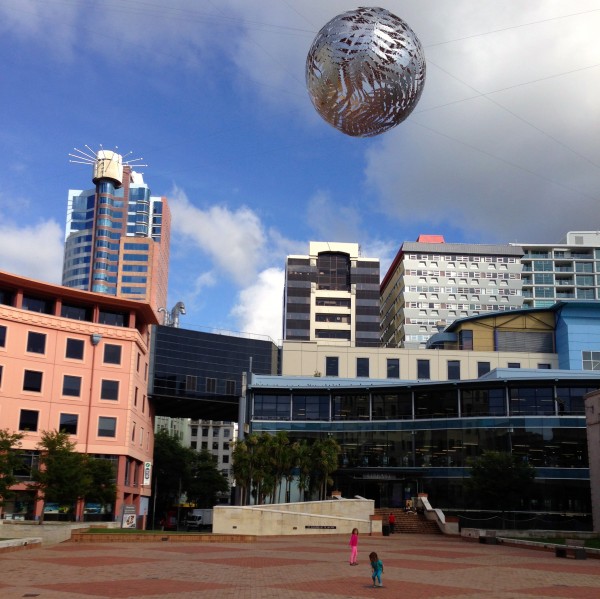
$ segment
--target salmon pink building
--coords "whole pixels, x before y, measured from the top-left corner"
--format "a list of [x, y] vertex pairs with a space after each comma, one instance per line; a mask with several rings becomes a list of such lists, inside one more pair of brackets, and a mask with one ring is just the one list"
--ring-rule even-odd
[[[44, 502], [27, 487], [30, 467], [37, 465], [38, 455], [37, 446], [43, 431], [66, 431], [77, 450], [113, 462], [117, 475], [117, 495], [115, 504], [104, 510], [105, 519], [119, 518], [124, 504], [135, 506], [137, 515], [144, 516], [151, 493], [148, 474], [153, 454], [153, 410], [147, 398], [150, 326], [157, 323], [156, 314], [149, 304], [32, 280], [0, 271], [0, 428], [23, 434], [21, 453], [24, 462], [15, 495], [4, 505], [4, 517], [39, 519], [44, 509]], [[82, 503], [74, 507], [77, 520], [98, 517], [98, 507]], [[45, 506], [46, 514], [51, 515], [53, 506]]]

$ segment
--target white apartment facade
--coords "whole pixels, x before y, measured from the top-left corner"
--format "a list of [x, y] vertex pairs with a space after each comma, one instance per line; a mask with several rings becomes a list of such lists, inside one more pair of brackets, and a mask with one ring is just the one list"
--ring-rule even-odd
[[416, 242], [404, 242], [381, 284], [380, 339], [383, 347], [425, 348], [427, 341], [431, 335], [459, 318], [476, 315], [484, 312], [516, 310], [523, 307], [521, 272], [521, 257], [523, 252], [520, 246], [512, 245], [445, 243], [444, 237], [436, 235], [421, 235]]

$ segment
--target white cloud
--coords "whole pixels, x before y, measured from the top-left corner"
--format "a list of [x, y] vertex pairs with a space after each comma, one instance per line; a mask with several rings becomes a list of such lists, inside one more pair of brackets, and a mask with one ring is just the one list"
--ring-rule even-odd
[[284, 270], [276, 268], [268, 268], [260, 273], [253, 283], [239, 292], [236, 304], [231, 311], [231, 315], [238, 321], [238, 330], [254, 334], [267, 335], [276, 343], [280, 342], [282, 335], [283, 296], [284, 280]]
[[50, 220], [33, 225], [20, 227], [11, 223], [4, 222], [0, 227], [0, 269], [15, 274], [52, 283], [60, 284], [62, 277], [63, 249], [63, 229], [54, 221]]
[[[258, 217], [253, 211], [246, 207], [231, 210], [224, 206], [211, 206], [204, 210], [192, 205], [182, 190], [175, 188], [168, 197], [172, 213], [172, 243], [179, 243], [183, 239], [209, 257], [220, 273], [224, 273], [238, 285], [248, 284], [254, 277], [264, 257], [266, 234]], [[192, 269], [193, 260], [190, 260]]]

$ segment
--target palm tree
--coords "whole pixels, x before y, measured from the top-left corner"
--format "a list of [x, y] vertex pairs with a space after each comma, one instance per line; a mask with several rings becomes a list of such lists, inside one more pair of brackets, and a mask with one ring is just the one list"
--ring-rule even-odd
[[338, 456], [340, 451], [340, 447], [336, 440], [332, 437], [328, 437], [325, 439], [316, 441], [313, 445], [311, 452], [314, 460], [314, 465], [316, 470], [314, 482], [319, 484], [319, 499], [326, 499], [327, 486], [333, 484], [333, 480], [330, 478], [330, 474], [336, 470], [338, 466]]

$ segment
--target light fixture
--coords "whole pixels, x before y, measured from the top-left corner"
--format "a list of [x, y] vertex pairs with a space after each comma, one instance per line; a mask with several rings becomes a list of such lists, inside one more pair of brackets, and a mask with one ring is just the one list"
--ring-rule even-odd
[[97, 346], [100, 342], [102, 338], [102, 335], [98, 333], [93, 333], [91, 336], [91, 342], [93, 346]]

